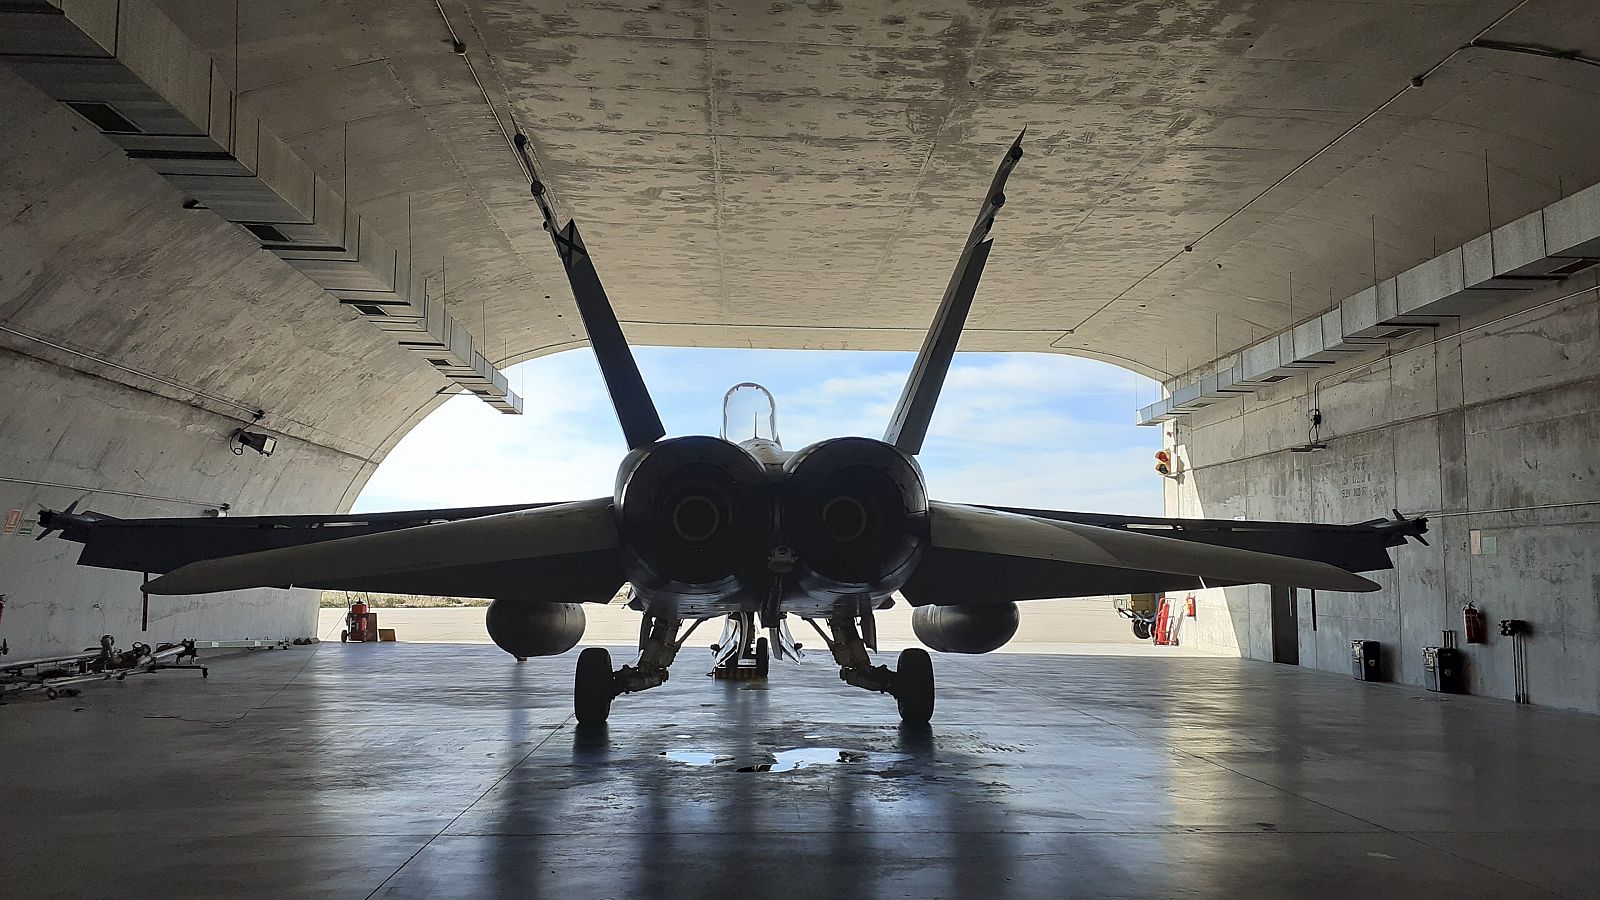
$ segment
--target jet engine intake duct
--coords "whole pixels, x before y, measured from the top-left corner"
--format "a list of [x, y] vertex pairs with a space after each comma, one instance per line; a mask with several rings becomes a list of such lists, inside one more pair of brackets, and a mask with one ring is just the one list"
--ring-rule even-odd
[[823, 441], [799, 451], [787, 463], [781, 514], [784, 537], [797, 554], [809, 590], [842, 595], [867, 591], [896, 590], [911, 574], [920, 556], [928, 529], [928, 501], [920, 469], [911, 458], [888, 443], [861, 437], [846, 437]]
[[914, 609], [912, 617], [913, 632], [919, 641], [930, 649], [946, 653], [981, 654], [991, 652], [1005, 645], [1017, 632], [1021, 620], [1016, 602], [1000, 602], [968, 605], [922, 606]]
[[503, 598], [492, 601], [486, 612], [485, 623], [488, 634], [497, 646], [520, 659], [561, 654], [572, 648], [582, 639], [586, 625], [586, 616], [580, 603], [553, 602]]
[[716, 437], [690, 436], [666, 440], [640, 448], [627, 456], [620, 468], [614, 497], [620, 532], [628, 554], [629, 579], [644, 587], [672, 583], [690, 586], [722, 585], [753, 566], [762, 566], [770, 550], [774, 518], [766, 475], [760, 464], [741, 447]]

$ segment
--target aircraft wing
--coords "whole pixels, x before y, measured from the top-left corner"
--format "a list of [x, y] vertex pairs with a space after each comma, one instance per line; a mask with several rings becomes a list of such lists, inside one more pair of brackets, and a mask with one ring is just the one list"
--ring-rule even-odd
[[1364, 572], [1394, 568], [1388, 550], [1414, 539], [1426, 544], [1427, 518], [1405, 518], [1396, 511], [1394, 519], [1381, 519], [1350, 525], [1269, 521], [1148, 517], [994, 506], [984, 507], [1039, 518], [1083, 524], [1325, 562], [1353, 572]]
[[493, 598], [553, 594], [608, 597], [625, 580], [616, 554], [617, 538], [609, 497], [575, 503], [522, 505], [359, 515], [122, 520], [93, 514], [54, 513], [41, 517], [44, 525], [86, 545], [79, 564], [146, 572], [169, 572], [145, 585], [151, 594], [206, 593], [266, 586]]
[[902, 592], [913, 605], [945, 605], [1161, 591], [1255, 583], [1266, 583], [1335, 591], [1366, 592], [1378, 589], [1378, 584], [1329, 562], [1119, 528], [984, 507], [935, 502], [929, 509], [929, 548]]

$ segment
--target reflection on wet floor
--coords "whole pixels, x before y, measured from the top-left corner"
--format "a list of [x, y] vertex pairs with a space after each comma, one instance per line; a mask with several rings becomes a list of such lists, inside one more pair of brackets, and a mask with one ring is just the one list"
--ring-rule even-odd
[[[1594, 896], [1600, 736], [1592, 718], [1469, 697], [1423, 704], [1423, 691], [1238, 660], [1035, 656], [941, 659], [939, 710], [932, 726], [901, 726], [891, 698], [848, 688], [823, 666], [786, 668], [766, 692], [712, 679], [680, 678], [659, 690], [617, 699], [609, 725], [571, 725], [570, 657], [511, 662], [493, 646], [333, 645], [222, 659], [206, 681], [111, 684], [75, 702], [0, 709], [0, 758], [57, 760], [5, 785], [0, 811], [0, 864], [6, 896], [104, 896], [107, 871], [133, 887], [118, 896], [183, 895], [248, 899], [307, 895], [442, 900], [488, 897], [810, 897], [847, 900], [914, 897], [1051, 898], [1094, 897], [1473, 897]], [[148, 794], [182, 789], [182, 815], [164, 817], [159, 828], [128, 828]], [[39, 850], [38, 810], [85, 832], [68, 855]]]
[[692, 766], [709, 766], [731, 761], [734, 757], [727, 755], [720, 755], [705, 751], [674, 749], [668, 749], [661, 754], [669, 759]]
[[829, 747], [806, 747], [774, 752], [757, 752], [743, 755], [721, 754], [708, 751], [676, 748], [662, 751], [660, 755], [677, 762], [696, 767], [727, 766], [746, 773], [771, 772], [786, 772], [810, 767], [867, 762], [876, 758], [883, 760], [902, 758], [896, 754], [873, 754], [866, 751]]

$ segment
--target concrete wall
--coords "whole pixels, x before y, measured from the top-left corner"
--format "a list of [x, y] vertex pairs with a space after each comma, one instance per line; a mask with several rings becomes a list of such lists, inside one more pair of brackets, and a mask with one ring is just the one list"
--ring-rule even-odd
[[[1349, 642], [1357, 638], [1383, 642], [1387, 677], [1415, 685], [1423, 681], [1422, 646], [1439, 645], [1442, 629], [1462, 630], [1461, 608], [1474, 601], [1490, 620], [1525, 618], [1535, 629], [1526, 646], [1533, 703], [1600, 712], [1600, 417], [1600, 307], [1592, 271], [1501, 308], [1337, 367], [1299, 376], [1251, 397], [1216, 404], [1172, 425], [1187, 471], [1167, 488], [1166, 507], [1179, 516], [1355, 522], [1388, 515], [1391, 508], [1431, 517], [1429, 548], [1413, 544], [1392, 552], [1398, 568], [1374, 576], [1384, 590], [1366, 595], [1318, 593], [1314, 630], [1308, 591], [1298, 598], [1301, 665], [1349, 672]], [[1269, 590], [1250, 587], [1203, 592], [1186, 636], [1205, 646], [1271, 659]], [[1511, 642], [1492, 627], [1490, 643], [1464, 647], [1471, 693], [1512, 698]], [[1308, 413], [1314, 402], [1323, 410], [1326, 451], [1292, 454], [1287, 448], [1307, 441]]]
[[[404, 426], [430, 405], [443, 380], [233, 226], [208, 211], [183, 210], [184, 195], [113, 146], [82, 119], [0, 68], [0, 517], [20, 510], [22, 532], [41, 505], [59, 508], [77, 499], [86, 508], [118, 516], [193, 515], [227, 502], [236, 514], [326, 511], [346, 508]], [[139, 575], [76, 567], [78, 544], [17, 533], [0, 536], [0, 593], [7, 595], [0, 631], [14, 658], [87, 647], [107, 632], [126, 646], [134, 640], [280, 638], [313, 634], [314, 608], [308, 592], [257, 591], [198, 598], [152, 598], [150, 631], [139, 631]], [[233, 455], [228, 437], [263, 410], [259, 428], [280, 438], [275, 456]]]
[[[22, 477], [31, 482], [0, 480], [0, 507], [32, 518], [40, 506], [60, 508], [72, 502], [115, 516], [191, 516], [224, 503], [255, 509], [318, 508], [338, 497], [361, 470], [360, 461], [288, 439], [269, 460], [252, 453], [236, 457], [228, 451], [227, 435], [238, 422], [8, 351], [0, 354], [0, 382], [6, 389], [0, 404], [0, 479]], [[53, 538], [37, 541], [27, 534], [0, 535], [0, 590], [8, 595], [0, 633], [21, 656], [90, 646], [101, 633], [115, 634], [122, 644], [191, 638], [214, 639], [303, 637], [314, 633], [314, 595], [310, 592], [252, 591], [216, 596], [150, 598], [150, 631], [141, 631], [140, 574], [74, 566], [80, 545]], [[34, 455], [47, 444], [55, 452], [42, 459]]]

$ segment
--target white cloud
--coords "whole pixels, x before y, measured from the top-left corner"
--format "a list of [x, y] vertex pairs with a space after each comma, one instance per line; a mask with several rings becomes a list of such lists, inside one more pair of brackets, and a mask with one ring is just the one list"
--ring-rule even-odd
[[996, 457], [949, 460], [941, 457], [926, 461], [925, 470], [930, 494], [941, 500], [995, 505], [1159, 516], [1161, 507], [1160, 484], [1149, 463], [1151, 452], [1141, 447], [1103, 452], [1065, 449], [1013, 452]]
[[[957, 501], [1144, 514], [1159, 514], [1161, 486], [1149, 463], [1159, 435], [1132, 425], [1133, 376], [1106, 364], [1071, 357], [1015, 354], [961, 354], [949, 375], [922, 460], [935, 497]], [[454, 397], [403, 439], [367, 486], [356, 508], [373, 510], [578, 499], [609, 494], [625, 446], [591, 354], [582, 349], [523, 363], [512, 381], [525, 380], [526, 415], [502, 416], [471, 397]], [[911, 354], [645, 350], [640, 357], [668, 427], [681, 434], [687, 422], [715, 432], [722, 392], [736, 380], [765, 379], [778, 397], [778, 429], [791, 449], [838, 434], [882, 435], [911, 363]]]
[[482, 505], [589, 498], [609, 494], [624, 446], [592, 359], [585, 354], [566, 354], [535, 361], [518, 374], [525, 377], [525, 415], [505, 417], [471, 396], [454, 396], [409, 433], [388, 456], [364, 490], [356, 508], [366, 510]]

